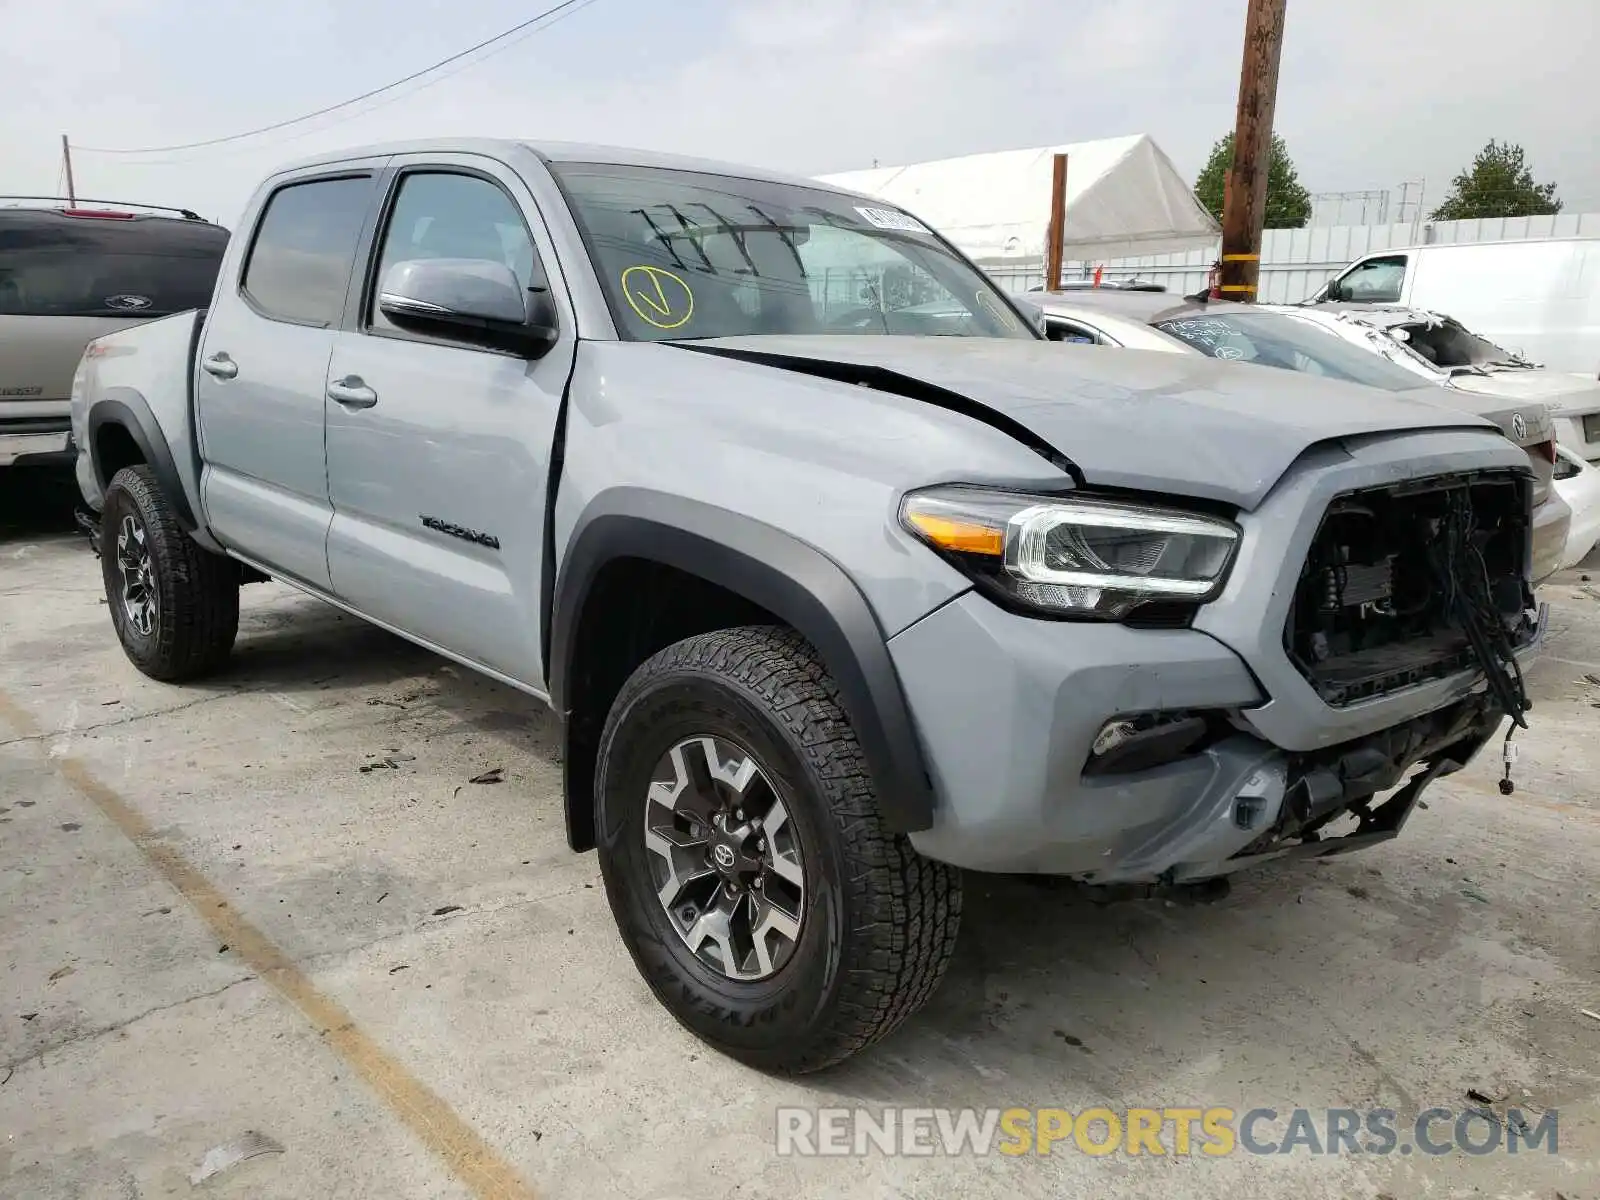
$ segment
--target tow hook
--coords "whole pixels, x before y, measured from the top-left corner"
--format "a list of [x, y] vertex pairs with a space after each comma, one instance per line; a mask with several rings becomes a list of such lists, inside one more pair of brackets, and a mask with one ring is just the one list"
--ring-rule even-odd
[[100, 514], [80, 506], [74, 509], [74, 518], [77, 525], [84, 533], [96, 558], [100, 558]]

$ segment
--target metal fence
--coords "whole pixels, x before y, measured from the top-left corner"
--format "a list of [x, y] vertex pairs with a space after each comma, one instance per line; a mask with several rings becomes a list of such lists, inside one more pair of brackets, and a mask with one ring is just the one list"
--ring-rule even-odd
[[[1304, 300], [1351, 261], [1370, 252], [1411, 245], [1600, 235], [1600, 212], [1551, 216], [1443, 222], [1414, 221], [1387, 225], [1315, 226], [1303, 229], [1266, 231], [1263, 241], [1259, 297], [1262, 302], [1291, 303]], [[1204, 287], [1216, 249], [1108, 261], [1102, 265], [1104, 280], [1137, 278], [1161, 284], [1174, 293], [1193, 293]], [[1040, 259], [1014, 263], [985, 264], [985, 270], [1006, 290], [1019, 293], [1043, 284], [1044, 266]], [[1072, 262], [1063, 271], [1067, 279], [1091, 279], [1096, 263]]]

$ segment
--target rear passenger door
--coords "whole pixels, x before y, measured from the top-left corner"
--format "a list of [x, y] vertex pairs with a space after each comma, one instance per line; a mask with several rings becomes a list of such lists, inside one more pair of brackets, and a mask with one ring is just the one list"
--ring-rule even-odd
[[[328, 476], [333, 513], [327, 553], [335, 594], [362, 613], [531, 688], [542, 689], [540, 603], [547, 483], [556, 422], [575, 354], [574, 326], [550, 240], [531, 193], [510, 167], [478, 155], [400, 156], [394, 160], [357, 310], [336, 340], [328, 376], [327, 427]], [[555, 301], [562, 334], [555, 348], [538, 360], [399, 328], [376, 308], [378, 284], [394, 263], [425, 258], [480, 259], [504, 264], [528, 290], [547, 289]]]
[[208, 525], [223, 544], [275, 572], [327, 590], [330, 586], [325, 544], [331, 518], [324, 446], [324, 398], [329, 360], [345, 307], [353, 265], [364, 228], [374, 213], [379, 163], [343, 165], [338, 171], [288, 180], [267, 194], [241, 259], [219, 290], [204, 326], [196, 383], [198, 425], [205, 468], [202, 489]]

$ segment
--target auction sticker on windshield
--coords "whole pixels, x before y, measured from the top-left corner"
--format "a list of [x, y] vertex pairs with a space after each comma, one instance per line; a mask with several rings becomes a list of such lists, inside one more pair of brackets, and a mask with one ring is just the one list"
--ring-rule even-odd
[[875, 207], [857, 206], [856, 211], [870, 224], [879, 229], [898, 231], [927, 235], [932, 233], [926, 226], [907, 214], [893, 209]]

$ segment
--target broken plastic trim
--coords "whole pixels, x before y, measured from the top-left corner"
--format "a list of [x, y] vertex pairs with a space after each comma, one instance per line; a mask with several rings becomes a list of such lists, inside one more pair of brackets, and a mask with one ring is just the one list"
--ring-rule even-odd
[[1039, 455], [1072, 478], [1077, 486], [1084, 487], [1086, 480], [1080, 468], [1066, 456], [1019, 422], [961, 394], [881, 367], [682, 342], [667, 342], [681, 349], [745, 361], [774, 368], [885, 392], [924, 402], [977, 420], [1005, 434]]

